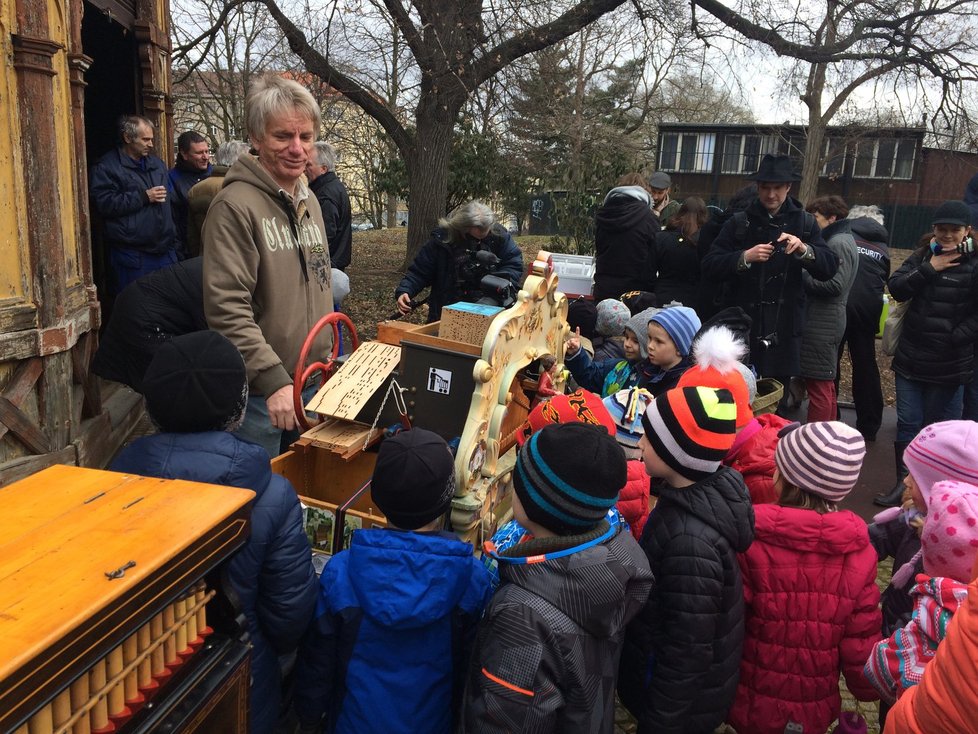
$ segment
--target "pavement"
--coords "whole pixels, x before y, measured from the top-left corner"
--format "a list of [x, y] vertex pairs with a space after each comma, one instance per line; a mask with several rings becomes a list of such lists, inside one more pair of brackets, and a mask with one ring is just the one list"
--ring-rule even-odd
[[[868, 522], [872, 522], [872, 517], [883, 508], [877, 506], [872, 503], [873, 498], [882, 491], [887, 491], [893, 487], [896, 479], [895, 475], [893, 445], [896, 433], [896, 412], [894, 407], [884, 406], [882, 425], [874, 442], [866, 442], [867, 451], [858, 483], [846, 498], [840, 504], [840, 508], [852, 511]], [[852, 427], [856, 426], [856, 416], [853, 408], [841, 407], [841, 420]], [[790, 419], [803, 420], [807, 412], [807, 401], [784, 416]]]

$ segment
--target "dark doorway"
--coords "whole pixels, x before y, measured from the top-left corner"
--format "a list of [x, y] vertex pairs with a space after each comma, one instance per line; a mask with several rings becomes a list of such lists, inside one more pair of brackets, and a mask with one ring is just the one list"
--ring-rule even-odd
[[[141, 113], [138, 92], [138, 78], [139, 64], [136, 39], [132, 30], [119, 23], [89, 1], [85, 0], [82, 24], [82, 51], [94, 60], [85, 76], [85, 120], [86, 154], [89, 167], [95, 166], [100, 157], [118, 145], [117, 123], [120, 116], [129, 113]], [[106, 324], [111, 306], [107, 284], [107, 259], [97, 211], [91, 211], [93, 278], [98, 291], [103, 313], [102, 324]]]

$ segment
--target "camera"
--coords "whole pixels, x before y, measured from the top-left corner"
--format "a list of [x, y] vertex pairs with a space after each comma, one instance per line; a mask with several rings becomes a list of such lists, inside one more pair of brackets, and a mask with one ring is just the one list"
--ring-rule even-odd
[[493, 272], [500, 262], [500, 258], [489, 250], [469, 250], [459, 265], [458, 274], [458, 289], [461, 300], [484, 305], [500, 306], [506, 309], [515, 303], [517, 289], [510, 280]]
[[764, 336], [758, 337], [757, 342], [758, 346], [763, 349], [767, 349], [775, 347], [779, 345], [779, 340], [777, 332], [772, 332]]

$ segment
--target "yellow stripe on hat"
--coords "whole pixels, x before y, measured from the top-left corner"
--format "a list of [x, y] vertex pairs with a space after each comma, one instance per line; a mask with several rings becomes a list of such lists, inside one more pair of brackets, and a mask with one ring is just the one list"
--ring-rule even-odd
[[699, 386], [696, 389], [705, 412], [708, 417], [715, 420], [736, 421], [737, 408], [735, 402], [721, 402], [716, 389]]

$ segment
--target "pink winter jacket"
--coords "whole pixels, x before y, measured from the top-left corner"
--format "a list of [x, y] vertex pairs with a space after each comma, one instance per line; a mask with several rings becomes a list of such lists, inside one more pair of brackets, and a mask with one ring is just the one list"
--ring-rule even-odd
[[737, 731], [755, 734], [782, 734], [789, 720], [802, 725], [805, 732], [825, 732], [840, 713], [839, 672], [843, 673], [850, 691], [860, 700], [874, 700], [879, 696], [862, 675], [863, 664], [881, 635], [879, 592], [875, 583], [877, 556], [869, 541], [866, 523], [849, 510], [820, 515], [813, 511], [768, 504], [755, 506], [755, 541], [739, 558], [744, 583], [746, 630], [737, 696], [727, 720]]

